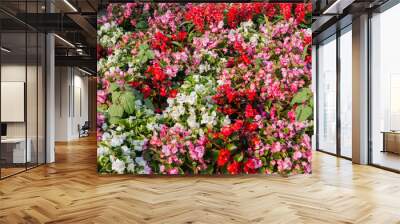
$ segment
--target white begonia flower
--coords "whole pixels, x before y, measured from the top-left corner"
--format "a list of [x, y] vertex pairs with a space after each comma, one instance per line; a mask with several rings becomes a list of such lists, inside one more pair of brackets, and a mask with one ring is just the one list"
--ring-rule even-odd
[[194, 89], [196, 92], [201, 94], [205, 92], [206, 90], [205, 86], [201, 84], [196, 84], [194, 88]]
[[111, 138], [111, 134], [107, 132], [104, 132], [102, 136], [102, 140], [105, 141]]
[[250, 38], [250, 42], [254, 45], [257, 45], [258, 41], [258, 36], [259, 35], [255, 34], [251, 36], [253, 37]]
[[140, 166], [144, 166], [147, 165], [146, 161], [142, 158], [144, 157], [136, 157], [135, 160], [136, 164]]
[[195, 92], [191, 92], [189, 96], [186, 98], [186, 102], [191, 105], [195, 104], [197, 97], [196, 93]]
[[125, 155], [129, 155], [130, 153], [130, 149], [125, 145], [124, 144], [121, 148], [123, 154]]
[[173, 105], [175, 101], [174, 98], [168, 98], [167, 101], [168, 105], [171, 106]]
[[113, 136], [110, 143], [112, 147], [117, 147], [123, 144], [124, 140], [125, 140], [125, 136], [123, 135], [113, 135]]
[[112, 163], [112, 170], [117, 172], [119, 174], [123, 174], [125, 169], [125, 164], [122, 160], [116, 159], [117, 160], [113, 160]]
[[221, 29], [223, 28], [224, 24], [223, 20], [221, 20], [218, 24], [218, 28]]
[[100, 146], [97, 150], [97, 154], [99, 157], [102, 156], [106, 155], [108, 152], [108, 148], [106, 148], [102, 146]]
[[196, 115], [194, 114], [192, 114], [188, 117], [187, 122], [189, 127], [195, 129], [195, 128], [199, 128], [199, 125], [196, 121]]
[[225, 117], [222, 124], [224, 126], [230, 125], [231, 124], [231, 120], [230, 120], [228, 115], [226, 116]]
[[122, 132], [123, 128], [122, 126], [118, 126], [116, 129], [116, 131], [120, 132], [121, 130]]
[[139, 107], [142, 106], [142, 101], [140, 100], [136, 100], [135, 103], [135, 105]]
[[199, 77], [201, 76], [197, 75], [194, 75], [192, 76], [195, 82], [199, 82]]
[[133, 163], [129, 163], [127, 167], [128, 174], [129, 173], [134, 173], [135, 171], [135, 164]]

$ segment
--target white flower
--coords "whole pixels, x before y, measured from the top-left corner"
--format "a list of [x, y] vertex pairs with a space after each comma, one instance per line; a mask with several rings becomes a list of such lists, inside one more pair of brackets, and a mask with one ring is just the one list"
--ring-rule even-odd
[[123, 135], [114, 135], [112, 138], [110, 143], [112, 147], [117, 147], [123, 144], [124, 140], [125, 140], [125, 136]]
[[144, 157], [137, 157], [136, 156], [135, 161], [139, 166], [143, 166], [147, 165], [146, 161], [142, 158]]
[[230, 121], [228, 114], [224, 119], [222, 124], [223, 126], [227, 126], [227, 125], [231, 124], [231, 119]]
[[187, 96], [186, 101], [187, 103], [191, 105], [195, 104], [197, 97], [197, 96], [195, 92], [191, 92], [189, 96]]
[[116, 171], [119, 174], [123, 174], [125, 169], [125, 163], [121, 160], [117, 159], [113, 161], [112, 162], [112, 170]]
[[123, 154], [125, 155], [129, 155], [130, 153], [130, 149], [125, 145], [124, 144], [121, 148]]
[[142, 106], [142, 101], [140, 100], [136, 100], [135, 103], [136, 106]]
[[196, 121], [196, 115], [194, 114], [192, 114], [188, 117], [187, 122], [189, 127], [194, 129], [195, 128], [199, 128], [199, 125]]
[[194, 89], [195, 89], [196, 92], [201, 94], [205, 92], [206, 90], [205, 86], [200, 84], [196, 84]]
[[135, 169], [135, 164], [133, 163], [129, 163], [127, 167], [127, 171], [130, 173], [134, 173]]
[[111, 138], [111, 134], [107, 132], [104, 132], [102, 136], [102, 140], [105, 141]]
[[103, 156], [106, 154], [107, 154], [108, 150], [109, 149], [102, 146], [101, 146], [97, 149], [97, 153], [98, 157]]

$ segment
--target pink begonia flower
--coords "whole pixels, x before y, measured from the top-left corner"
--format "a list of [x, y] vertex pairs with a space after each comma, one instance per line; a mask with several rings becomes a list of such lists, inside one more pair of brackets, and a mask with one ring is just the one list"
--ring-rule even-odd
[[101, 127], [104, 123], [105, 122], [105, 118], [104, 114], [97, 112], [97, 120], [96, 118], [97, 127]]
[[107, 98], [107, 94], [106, 92], [102, 90], [98, 90], [97, 93], [97, 102], [98, 104], [102, 104], [106, 102]]
[[169, 174], [174, 175], [178, 174], [178, 170], [176, 167], [171, 169], [168, 171]]
[[288, 117], [290, 121], [290, 122], [294, 122], [296, 118], [296, 115], [294, 111], [292, 110], [291, 109], [288, 113]]
[[279, 152], [280, 152], [282, 148], [281, 149], [281, 145], [280, 142], [274, 142], [271, 147], [271, 151], [272, 153]]
[[302, 140], [302, 144], [305, 148], [310, 149], [311, 149], [311, 141], [310, 137], [306, 134], [304, 134]]
[[293, 155], [293, 159], [296, 160], [300, 159], [302, 157], [302, 153], [299, 151], [295, 151]]

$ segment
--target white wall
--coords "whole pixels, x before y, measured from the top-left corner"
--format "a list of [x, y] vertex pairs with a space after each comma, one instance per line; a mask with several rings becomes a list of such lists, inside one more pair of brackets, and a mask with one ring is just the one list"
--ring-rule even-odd
[[79, 138], [78, 125], [83, 125], [85, 121], [88, 121], [88, 78], [84, 76], [84, 73], [80, 72], [78, 69], [70, 67], [56, 67], [56, 76], [55, 107], [55, 125], [56, 129], [55, 138], [56, 141], [67, 141]]

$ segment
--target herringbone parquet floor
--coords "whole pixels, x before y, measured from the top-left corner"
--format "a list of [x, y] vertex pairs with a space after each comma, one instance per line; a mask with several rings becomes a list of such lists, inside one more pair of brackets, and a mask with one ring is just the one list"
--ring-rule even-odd
[[317, 152], [314, 155], [313, 174], [308, 176], [301, 175], [287, 178], [272, 176], [206, 177], [143, 177], [121, 176], [98, 176], [96, 172], [96, 147], [94, 137], [79, 141], [57, 145], [57, 163], [40, 167], [7, 179], [0, 181], [0, 223], [167, 223], [308, 223], [368, 223], [377, 224], [400, 223], [400, 175], [371, 167], [354, 165], [348, 161]]

